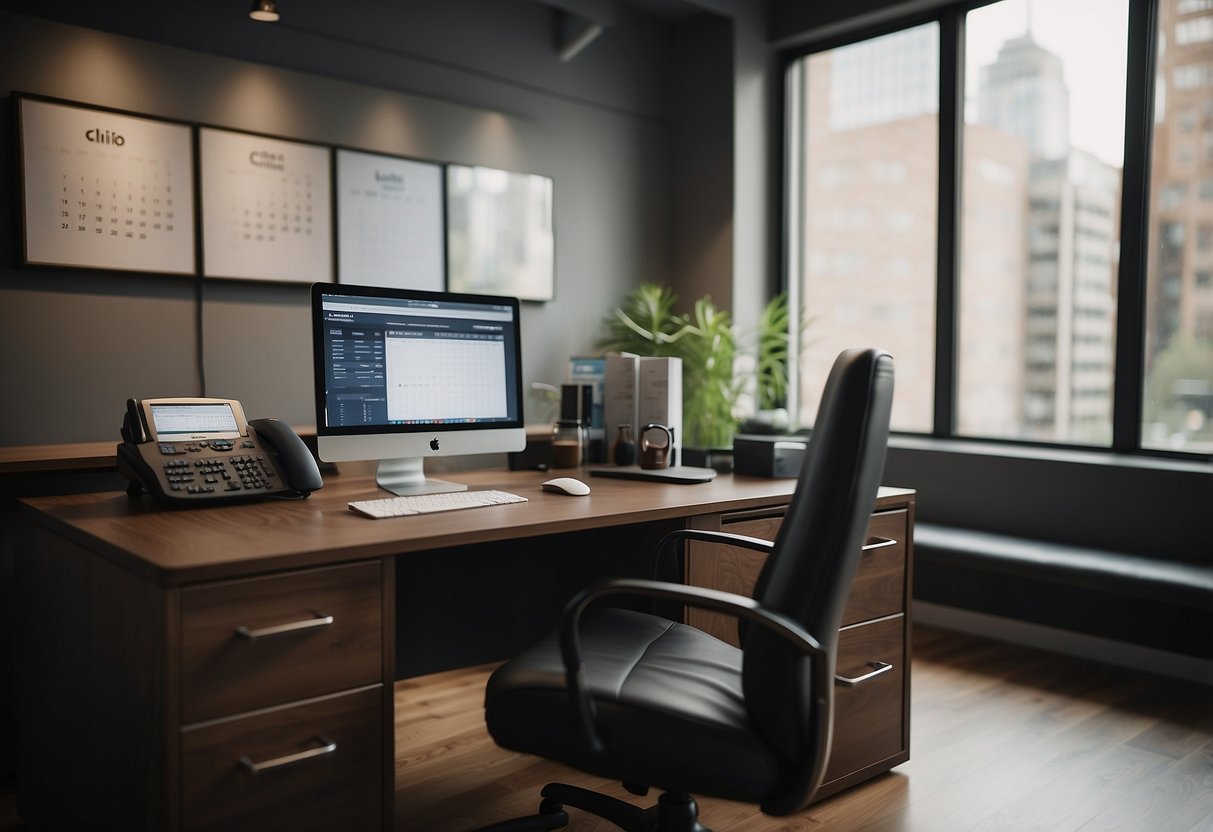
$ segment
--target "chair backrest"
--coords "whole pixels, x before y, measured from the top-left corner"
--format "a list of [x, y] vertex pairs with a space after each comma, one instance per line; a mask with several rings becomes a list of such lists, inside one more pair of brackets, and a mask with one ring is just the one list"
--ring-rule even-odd
[[[758, 733], [789, 761], [785, 787], [761, 808], [772, 815], [797, 811], [810, 799], [820, 781], [828, 754], [832, 729], [833, 677], [840, 621], [860, 556], [885, 461], [893, 387], [893, 362], [889, 353], [876, 349], [851, 349], [839, 354], [828, 377], [794, 494], [772, 549], [758, 579], [753, 596], [765, 606], [795, 619], [829, 651], [828, 669], [814, 668], [810, 660], [779, 638], [757, 627], [747, 628], [743, 636], [743, 682], [748, 711]], [[831, 679], [830, 685], [814, 685], [813, 677]]]

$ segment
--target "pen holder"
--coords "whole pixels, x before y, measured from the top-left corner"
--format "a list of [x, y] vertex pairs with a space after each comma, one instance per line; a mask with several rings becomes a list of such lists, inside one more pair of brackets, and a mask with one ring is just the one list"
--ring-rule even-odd
[[648, 424], [643, 427], [640, 432], [639, 464], [642, 469], [659, 469], [668, 467], [670, 459], [670, 452], [673, 445], [673, 430], [667, 426], [659, 424]]

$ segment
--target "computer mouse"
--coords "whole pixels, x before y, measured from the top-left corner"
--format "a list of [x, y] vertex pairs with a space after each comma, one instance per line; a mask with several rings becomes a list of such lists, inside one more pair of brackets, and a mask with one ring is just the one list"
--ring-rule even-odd
[[589, 486], [577, 479], [570, 477], [558, 477], [542, 483], [542, 488], [547, 491], [572, 496], [584, 496], [589, 494], [590, 490]]

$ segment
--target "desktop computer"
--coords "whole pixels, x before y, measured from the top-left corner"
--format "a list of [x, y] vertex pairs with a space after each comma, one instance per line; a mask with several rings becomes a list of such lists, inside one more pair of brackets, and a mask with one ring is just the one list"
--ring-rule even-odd
[[318, 457], [327, 462], [378, 460], [377, 484], [398, 496], [466, 490], [464, 485], [424, 477], [424, 461], [426, 457], [519, 451], [525, 447], [519, 302], [516, 298], [350, 285], [314, 284], [311, 291], [317, 444]]

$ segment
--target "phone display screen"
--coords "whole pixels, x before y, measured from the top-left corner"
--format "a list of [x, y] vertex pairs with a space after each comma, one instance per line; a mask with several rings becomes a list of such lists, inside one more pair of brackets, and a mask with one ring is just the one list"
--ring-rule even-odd
[[159, 440], [212, 437], [216, 438], [237, 436], [240, 432], [238, 422], [230, 404], [226, 403], [202, 404], [166, 404], [150, 406], [153, 428]]

